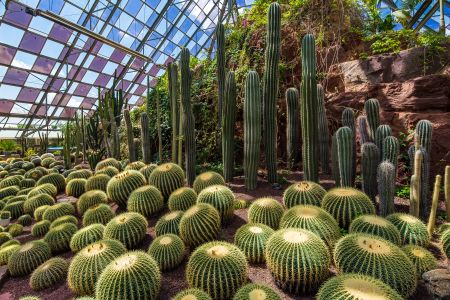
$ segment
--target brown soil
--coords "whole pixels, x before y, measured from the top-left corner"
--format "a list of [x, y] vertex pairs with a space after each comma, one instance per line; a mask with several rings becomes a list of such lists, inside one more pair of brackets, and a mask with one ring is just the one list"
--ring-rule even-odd
[[[72, 293], [65, 282], [63, 282], [50, 288], [37, 292], [31, 290], [28, 284], [30, 276], [16, 278], [8, 278], [0, 290], [0, 300], [11, 300], [28, 295], [35, 295], [47, 300], [72, 299], [76, 298], [76, 295]], [[237, 177], [229, 186], [235, 193], [236, 198], [240, 198], [252, 201], [257, 198], [267, 196], [273, 197], [279, 201], [282, 201], [282, 193], [287, 186], [294, 181], [301, 180], [301, 174], [297, 172], [282, 175], [288, 180], [279, 190], [273, 189], [271, 185], [261, 178], [257, 189], [250, 192], [245, 191], [244, 182], [243, 177]], [[184, 263], [174, 270], [162, 273], [162, 282], [160, 295], [159, 299], [171, 299], [175, 294], [184, 289], [188, 288], [184, 275], [187, 258]], [[249, 265], [249, 281], [267, 284], [276, 290], [283, 299], [298, 299], [313, 300], [314, 296], [300, 297], [289, 295], [277, 288], [268, 269], [263, 265]], [[247, 209], [235, 210], [235, 216], [221, 231], [220, 239], [233, 243], [234, 232], [241, 226], [247, 222]], [[145, 252], [155, 236], [154, 226], [159, 217], [167, 212], [165, 211], [149, 220], [149, 225], [148, 234], [144, 242], [141, 247]], [[439, 260], [440, 267], [446, 268], [446, 262], [445, 258], [440, 251], [437, 243], [433, 242], [429, 248], [436, 256]], [[428, 294], [423, 283], [419, 283], [416, 294], [410, 299], [431, 299], [431, 295]], [[397, 198], [396, 201], [397, 211], [407, 211], [408, 200]], [[328, 176], [320, 176], [324, 179], [320, 182], [327, 189], [334, 187], [334, 181]], [[26, 227], [23, 235], [18, 238], [22, 243], [32, 239], [30, 232], [30, 227]], [[74, 256], [70, 251], [59, 255], [69, 260]], [[330, 270], [332, 274], [336, 272], [333, 266]]]

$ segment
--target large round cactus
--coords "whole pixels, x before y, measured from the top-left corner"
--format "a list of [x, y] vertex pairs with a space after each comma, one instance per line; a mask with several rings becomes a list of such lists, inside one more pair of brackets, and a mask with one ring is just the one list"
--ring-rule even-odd
[[93, 191], [88, 191], [81, 195], [81, 196], [76, 203], [77, 209], [79, 215], [83, 215], [88, 209], [99, 204], [106, 203], [108, 202], [108, 198], [105, 192], [104, 192], [100, 190], [91, 190]]
[[203, 173], [202, 173], [196, 177], [193, 183], [193, 187], [196, 192], [196, 193], [200, 193], [201, 191], [207, 187], [214, 185], [225, 185], [225, 181], [222, 175], [212, 171], [208, 171]]
[[308, 181], [300, 181], [302, 182], [297, 182], [291, 185], [284, 191], [283, 196], [283, 201], [286, 207], [290, 208], [296, 205], [313, 205], [320, 206], [322, 199], [326, 193], [326, 190], [320, 185], [316, 183]]
[[377, 279], [370, 276], [358, 274], [343, 274], [331, 278], [322, 285], [316, 297], [317, 300], [343, 299], [350, 300], [368, 300], [372, 299], [395, 300], [401, 300], [404, 298], [388, 285]]
[[43, 217], [43, 215], [46, 209], [50, 207], [50, 205], [42, 205], [35, 209], [33, 216], [36, 221], [41, 221]]
[[3, 247], [3, 244], [2, 247], [0, 250], [0, 266], [5, 265], [8, 263], [9, 258], [14, 252], [18, 251], [21, 247], [22, 246], [17, 244], [14, 244], [10, 245]]
[[48, 244], [44, 241], [40, 240], [35, 240], [37, 241], [32, 241], [25, 244], [17, 251], [11, 254], [8, 260], [8, 268], [10, 275], [14, 277], [27, 275], [31, 273], [40, 265], [47, 260], [51, 258], [51, 250]]
[[49, 174], [42, 177], [37, 181], [37, 186], [47, 183], [53, 184], [57, 189], [58, 193], [64, 192], [66, 183], [64, 176], [60, 174], [56, 173], [51, 173], [53, 174]]
[[114, 158], [107, 158], [97, 163], [96, 168], [95, 166], [95, 171], [98, 172], [98, 171], [110, 166], [114, 167], [115, 168], [120, 171], [122, 167], [120, 162], [118, 161]]
[[70, 241], [72, 237], [78, 229], [77, 226], [71, 223], [65, 223], [50, 229], [44, 237], [44, 241], [47, 242], [51, 249], [52, 253], [64, 252], [70, 249]]
[[112, 177], [120, 173], [119, 169], [113, 166], [107, 166], [95, 172], [96, 175], [104, 174], [110, 176], [108, 177]]
[[17, 201], [19, 202], [15, 202], [7, 204], [3, 207], [3, 211], [11, 212], [10, 213], [11, 220], [12, 219], [16, 219], [22, 215], [24, 214], [24, 201]]
[[212, 300], [211, 296], [209, 295], [204, 291], [200, 289], [196, 288], [191, 288], [182, 291], [176, 294], [172, 299], [173, 300]]
[[86, 190], [86, 184], [87, 180], [83, 178], [75, 178], [68, 182], [66, 186], [66, 192], [67, 196], [72, 196], [77, 198], [81, 196]]
[[67, 274], [69, 263], [64, 259], [59, 257], [55, 257], [48, 260], [42, 264], [35, 270], [33, 272], [30, 278], [29, 284], [31, 288], [36, 291], [42, 290], [52, 286], [60, 282], [65, 281]]
[[350, 234], [340, 239], [336, 245], [334, 252], [334, 259], [336, 267], [339, 273], [358, 273], [372, 276], [379, 279], [394, 288], [403, 296], [407, 298], [414, 292], [417, 285], [415, 268], [413, 264], [399, 247], [383, 238], [372, 235], [359, 233]]
[[53, 205], [54, 201], [53, 197], [47, 194], [40, 194], [35, 196], [26, 198], [28, 199], [24, 201], [24, 212], [28, 214], [34, 214], [34, 211], [39, 207], [45, 205]]
[[187, 210], [181, 218], [179, 226], [179, 234], [185, 243], [193, 247], [195, 247], [203, 243], [216, 239], [220, 231], [220, 216], [217, 210], [209, 204], [203, 203], [199, 203]]
[[180, 264], [184, 258], [186, 249], [184, 244], [182, 240], [176, 235], [172, 234], [166, 234], [158, 237], [152, 242], [148, 250], [148, 254], [149, 254], [155, 259], [158, 264], [161, 271], [169, 270], [174, 268]]
[[247, 262], [245, 256], [239, 248], [227, 242], [215, 241], [204, 244], [197, 248], [190, 257], [186, 267], [186, 275], [187, 281], [190, 287], [198, 288], [204, 290], [214, 299], [231, 299], [237, 290], [244, 284], [247, 279]]
[[62, 224], [69, 223], [71, 223], [75, 225], [78, 225], [78, 220], [75, 216], [71, 215], [67, 215], [58, 218], [52, 222], [51, 221], [50, 229], [54, 228]]
[[154, 186], [150, 185], [145, 185], [133, 191], [130, 195], [128, 199], [127, 210], [131, 212], [136, 212], [148, 218], [158, 212], [162, 210], [164, 204], [164, 200], [162, 195], [160, 191]]
[[149, 255], [140, 251], [133, 251], [122, 255], [110, 263], [103, 271], [98, 279], [96, 286], [95, 298], [98, 300], [123, 299], [158, 299], [159, 292], [161, 284], [161, 275], [156, 261]]
[[62, 216], [68, 215], [72, 215], [75, 213], [75, 209], [72, 204], [65, 202], [61, 202], [63, 203], [58, 203], [52, 206], [48, 207], [45, 211], [42, 216], [43, 220], [48, 220], [52, 222], [58, 218]]
[[354, 219], [350, 225], [349, 229], [349, 233], [365, 233], [374, 235], [379, 236], [397, 245], [401, 245], [401, 239], [399, 230], [390, 222], [384, 218], [379, 216], [373, 215], [364, 215]]
[[164, 198], [164, 199], [168, 199], [171, 193], [175, 190], [183, 186], [185, 178], [184, 176], [184, 172], [181, 167], [176, 164], [172, 163], [165, 163], [155, 168], [148, 179], [149, 184], [156, 186], [161, 192]]
[[34, 224], [31, 230], [32, 236], [35, 237], [42, 237], [46, 235], [50, 228], [51, 222], [47, 220], [43, 220]]
[[278, 229], [280, 220], [284, 212], [283, 206], [276, 200], [272, 198], [260, 198], [254, 201], [250, 206], [248, 210], [248, 219], [250, 223], [261, 223], [266, 225], [274, 229]]
[[99, 204], [90, 208], [84, 213], [82, 222], [84, 227], [92, 224], [99, 223], [105, 225], [113, 218], [114, 218], [115, 214], [114, 212], [109, 205], [105, 204]]
[[128, 164], [127, 165], [124, 170], [135, 170], [139, 171], [141, 168], [145, 166], [145, 165], [146, 164], [141, 161], [136, 161], [132, 162]]
[[51, 198], [54, 198], [58, 193], [57, 187], [50, 183], [44, 183], [46, 184], [39, 185], [32, 189], [27, 195], [29, 198], [40, 194], [47, 194], [53, 197]]
[[312, 205], [298, 205], [287, 210], [281, 219], [280, 224], [280, 228], [299, 228], [308, 230], [318, 235], [325, 243], [331, 247], [333, 247], [335, 243], [341, 236], [341, 232], [338, 224], [334, 218], [327, 212], [319, 207]]
[[109, 175], [105, 174], [95, 174], [95, 175], [87, 179], [85, 186], [85, 190], [87, 191], [96, 190], [101, 190], [106, 192], [107, 185], [109, 181], [111, 178]]
[[426, 272], [437, 268], [438, 266], [437, 260], [432, 253], [428, 250], [420, 246], [414, 245], [406, 245], [401, 248], [413, 263], [415, 267], [417, 276], [419, 280], [422, 278], [422, 274]]
[[234, 195], [232, 191], [228, 187], [221, 185], [212, 185], [202, 189], [197, 198], [197, 203], [206, 203], [211, 205], [217, 209], [220, 215], [222, 223], [226, 223], [233, 217], [234, 209]]
[[347, 187], [340, 188], [334, 188], [326, 193], [322, 201], [322, 207], [332, 215], [338, 222], [341, 227], [347, 228], [356, 217], [366, 214], [375, 214], [375, 208], [372, 202], [368, 196], [362, 192], [356, 189]]
[[116, 258], [125, 253], [127, 250], [123, 244], [116, 240], [102, 240], [95, 243], [93, 243], [82, 249], [72, 260], [69, 267], [67, 280], [69, 288], [75, 293], [81, 295], [92, 295], [95, 291], [95, 285], [99, 276], [105, 267]]
[[236, 293], [233, 298], [233, 300], [262, 300], [260, 299], [269, 300], [281, 300], [280, 296], [270, 287], [263, 284], [255, 283], [250, 283], [241, 287]]
[[267, 225], [255, 223], [250, 224], [246, 224], [240, 227], [236, 232], [234, 239], [234, 243], [242, 250], [246, 257], [249, 262], [254, 263], [265, 263], [265, 251], [267, 242], [270, 236], [273, 234], [274, 230]]
[[101, 224], [92, 224], [77, 231], [72, 237], [70, 243], [70, 248], [74, 253], [79, 251], [85, 247], [90, 244], [98, 241], [103, 238], [103, 234], [105, 227]]
[[138, 170], [144, 175], [144, 177], [148, 179], [151, 174], [153, 171], [158, 165], [156, 164], [147, 164], [145, 165]]
[[266, 263], [274, 278], [277, 285], [284, 290], [296, 294], [306, 294], [316, 291], [323, 281], [328, 277], [331, 258], [326, 244], [315, 234], [307, 230], [295, 228], [279, 229], [270, 237], [266, 247]]
[[119, 215], [112, 219], [106, 226], [104, 232], [104, 238], [109, 239], [116, 239], [123, 243], [128, 249], [133, 249], [141, 243], [145, 237], [147, 229], [148, 223], [146, 219], [141, 214], [133, 212], [127, 212]]
[[403, 244], [412, 244], [425, 247], [429, 244], [430, 238], [425, 224], [419, 219], [411, 215], [402, 213], [393, 213], [385, 218], [392, 223], [399, 230], [401, 238]]
[[194, 189], [187, 187], [181, 187], [172, 192], [169, 197], [168, 202], [168, 208], [172, 211], [185, 211], [191, 207], [192, 206], [196, 204], [197, 200], [197, 194]]
[[160, 236], [166, 234], [173, 234], [178, 235], [179, 233], [179, 225], [184, 212], [180, 211], [173, 211], [162, 216], [157, 222], [155, 226], [155, 230], [156, 236]]
[[113, 201], [117, 203], [120, 207], [124, 208], [126, 207], [128, 198], [133, 191], [138, 188], [146, 184], [146, 180], [144, 176], [138, 171], [132, 170], [127, 170], [116, 175], [109, 180], [107, 187], [107, 193], [109, 198]]

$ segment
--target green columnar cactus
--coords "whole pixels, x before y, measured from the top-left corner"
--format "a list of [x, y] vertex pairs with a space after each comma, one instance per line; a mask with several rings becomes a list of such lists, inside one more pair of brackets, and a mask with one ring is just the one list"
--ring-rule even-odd
[[[171, 157], [173, 163], [177, 163], [178, 147], [179, 132], [180, 118], [180, 109], [178, 97], [179, 84], [178, 79], [178, 66], [176, 62], [171, 62], [168, 66], [168, 87], [170, 100], [172, 131]], [[150, 162], [145, 163], [151, 163]]]
[[338, 147], [337, 144], [336, 133], [335, 132], [332, 136], [331, 155], [332, 171], [332, 175], [335, 182], [335, 185], [338, 186], [340, 185], [340, 181], [339, 166]]
[[[171, 193], [184, 185], [184, 173], [182, 169], [176, 164], [170, 163], [166, 163], [156, 167], [150, 175], [148, 179], [148, 183], [154, 186], [160, 190], [164, 198], [164, 199], [168, 199]], [[194, 180], [190, 184], [191, 186]]]
[[186, 278], [190, 287], [202, 289], [208, 293], [214, 299], [231, 299], [237, 290], [246, 282], [247, 278], [248, 269], [246, 257], [239, 248], [232, 244], [220, 241], [214, 241], [205, 244], [197, 248], [190, 257], [186, 267]]
[[66, 188], [66, 193], [68, 196], [72, 196], [77, 198], [81, 196], [85, 191], [85, 187], [87, 180], [82, 178], [77, 178], [72, 180], [71, 180], [67, 183]]
[[364, 105], [364, 109], [367, 120], [368, 126], [368, 135], [370, 140], [369, 141], [373, 142], [376, 140], [375, 135], [377, 129], [380, 125], [380, 108], [379, 101], [376, 99], [372, 98], [372, 99], [367, 100]]
[[386, 217], [386, 219], [396, 226], [400, 233], [403, 244], [412, 244], [425, 247], [429, 244], [430, 240], [426, 225], [419, 219], [415, 217], [408, 214], [400, 213], [395, 213]]
[[218, 125], [221, 126], [223, 121], [223, 116], [224, 118], [223, 112], [225, 95], [226, 77], [226, 65], [225, 34], [225, 29], [221, 19], [216, 26], [216, 39], [217, 43], [216, 54], [216, 68], [218, 88], [218, 101], [217, 105], [218, 121]]
[[155, 230], [156, 236], [160, 236], [166, 234], [172, 234], [179, 235], [179, 225], [182, 217], [184, 213], [183, 211], [173, 211], [171, 212], [166, 214], [161, 217], [157, 222], [155, 226]]
[[107, 185], [109, 181], [112, 177], [106, 174], [96, 174], [93, 176], [86, 180], [85, 189], [86, 191], [97, 190], [101, 190], [105, 192], [106, 192]]
[[277, 182], [277, 107], [279, 76], [279, 64], [281, 31], [281, 9], [277, 1], [270, 4], [267, 17], [266, 47], [265, 52], [265, 67], [263, 81], [262, 109], [263, 113], [263, 133], [266, 165], [267, 169], [267, 178], [270, 183]]
[[339, 273], [358, 273], [375, 277], [394, 288], [404, 297], [407, 298], [413, 294], [417, 285], [415, 268], [413, 264], [399, 247], [383, 238], [366, 234], [356, 233], [347, 235], [340, 240], [337, 244], [334, 251], [334, 258], [337, 269]]
[[240, 227], [236, 232], [234, 238], [234, 244], [238, 246], [243, 252], [250, 263], [255, 263], [257, 264], [265, 262], [265, 254], [266, 244], [269, 238], [275, 231], [267, 225], [255, 223], [250, 224], [246, 224]]
[[56, 187], [52, 184], [51, 183], [47, 183], [45, 184], [39, 185], [32, 189], [27, 195], [29, 198], [40, 194], [47, 194], [51, 196], [53, 198], [57, 195], [58, 191]]
[[51, 222], [47, 220], [43, 220], [34, 224], [31, 230], [32, 236], [35, 237], [43, 237], [48, 232], [50, 228]]
[[98, 279], [95, 290], [95, 298], [99, 300], [120, 299], [157, 299], [161, 285], [161, 274], [156, 261], [149, 255], [141, 251], [133, 251], [124, 254], [113, 261], [104, 269]]
[[186, 249], [184, 244], [180, 237], [176, 235], [172, 234], [167, 234], [158, 237], [152, 242], [149, 248], [147, 253], [155, 259], [158, 264], [161, 271], [164, 271], [172, 269], [176, 267], [183, 261], [185, 254]]
[[209, 204], [203, 203], [198, 203], [190, 208], [183, 214], [179, 223], [179, 234], [185, 243], [189, 245], [193, 248], [203, 243], [216, 239], [220, 231], [220, 215], [216, 208]]
[[143, 162], [146, 164], [150, 164], [151, 160], [151, 146], [149, 128], [149, 122], [147, 114], [144, 111], [141, 115], [141, 121], [140, 119], [141, 124], [142, 152], [143, 158]]
[[146, 180], [144, 176], [138, 171], [132, 170], [127, 170], [116, 175], [109, 180], [107, 187], [107, 194], [110, 199], [116, 203], [121, 207], [126, 207], [128, 198], [133, 191], [138, 188], [146, 184]]
[[211, 296], [207, 294], [207, 293], [200, 289], [195, 288], [191, 288], [182, 291], [176, 294], [172, 299], [173, 300], [212, 300]]
[[272, 198], [266, 197], [264, 198], [260, 198], [254, 201], [250, 206], [248, 210], [248, 217], [249, 223], [259, 223], [264, 224], [274, 229], [278, 229], [280, 220], [284, 212], [283, 206], [276, 200]]
[[50, 259], [41, 265], [35, 270], [33, 272], [30, 278], [29, 284], [32, 290], [39, 291], [45, 289], [65, 280], [67, 275], [69, 265], [67, 261], [60, 257], [55, 257]]
[[303, 142], [302, 147], [303, 159], [304, 179], [308, 181], [318, 182], [318, 134], [317, 136], [318, 128], [318, 100], [317, 96], [316, 67], [315, 40], [312, 34], [308, 34], [303, 37], [302, 44], [302, 71], [301, 94], [301, 118], [302, 138]]
[[357, 118], [358, 130], [359, 135], [360, 139], [360, 144], [362, 145], [365, 143], [371, 142], [371, 140], [369, 136], [368, 128], [368, 124], [367, 117], [363, 115], [362, 115]]
[[336, 135], [337, 146], [338, 158], [338, 162], [340, 182], [340, 187], [354, 187], [354, 171], [353, 167], [354, 153], [354, 149], [353, 145], [354, 141], [354, 136], [352, 130], [348, 127], [342, 127], [337, 130]]
[[426, 272], [437, 268], [438, 266], [437, 260], [432, 253], [428, 250], [420, 246], [414, 245], [406, 245], [401, 248], [403, 251], [413, 263], [415, 267], [418, 280], [422, 279], [422, 274]]
[[21, 216], [17, 219], [17, 223], [23, 226], [30, 226], [32, 224], [33, 220], [33, 218], [28, 214], [26, 214]]
[[445, 168], [444, 179], [444, 194], [446, 206], [447, 216], [447, 222], [450, 222], [450, 165], [447, 165]]
[[[315, 234], [307, 230], [295, 228], [277, 230], [269, 239], [266, 248], [266, 262], [267, 266], [275, 280], [275, 283], [282, 289], [286, 291], [297, 295], [302, 294], [307, 294], [316, 291], [323, 281], [328, 277], [331, 258], [326, 244]], [[303, 275], [308, 274], [308, 276]]]
[[65, 180], [64, 176], [60, 175], [62, 174], [52, 173], [54, 174], [49, 174], [42, 177], [37, 181], [37, 186], [47, 183], [50, 183], [54, 185], [57, 189], [58, 193], [64, 192], [66, 183]]
[[417, 123], [415, 131], [415, 135], [416, 145], [415, 150], [421, 149], [423, 153], [422, 168], [421, 173], [421, 177], [420, 214], [421, 218], [425, 220], [428, 216], [429, 194], [430, 186], [429, 188], [430, 174], [430, 162], [431, 148], [432, 132], [433, 130], [431, 121], [426, 120], [422, 120]]
[[121, 165], [119, 161], [114, 158], [110, 157], [112, 158], [107, 158], [101, 161], [96, 165], [95, 170], [96, 172], [101, 170], [109, 166], [116, 168], [119, 172], [121, 169]]
[[101, 224], [92, 224], [77, 231], [72, 237], [70, 243], [70, 248], [74, 253], [78, 252], [82, 249], [88, 245], [98, 241], [102, 239], [105, 227]]
[[190, 54], [188, 48], [182, 48], [180, 56], [181, 82], [181, 99], [183, 110], [183, 125], [185, 148], [185, 165], [187, 181], [188, 185], [191, 186], [195, 178], [196, 157], [195, 152], [196, 151], [194, 130], [195, 122], [191, 107], [191, 95], [192, 73], [190, 69]]
[[197, 203], [206, 203], [211, 205], [216, 208], [220, 215], [221, 219], [221, 223], [226, 223], [231, 220], [234, 214], [234, 200], [235, 198], [233, 192], [228, 187], [220, 185], [212, 185], [202, 190], [198, 195], [197, 199]]
[[123, 110], [123, 115], [126, 127], [127, 137], [129, 161], [132, 162], [136, 161], [136, 155], [135, 157], [136, 152], [134, 147], [134, 143], [133, 139], [134, 139], [132, 123], [131, 122], [130, 112], [127, 108]]
[[323, 197], [326, 193], [326, 190], [320, 185], [316, 183], [312, 182], [304, 181], [300, 181], [302, 182], [297, 182], [291, 185], [284, 191], [283, 196], [283, 202], [286, 207], [290, 208], [296, 205], [303, 204], [307, 204], [319, 206], [321, 205], [321, 201]]
[[341, 235], [341, 232], [338, 224], [331, 214], [319, 207], [311, 205], [297, 205], [286, 211], [280, 221], [280, 228], [298, 228], [308, 230], [316, 234], [328, 245], [332, 248]]
[[51, 250], [49, 246], [45, 241], [41, 240], [35, 240], [22, 245], [20, 249], [16, 251], [11, 254], [8, 260], [8, 268], [10, 275], [14, 277], [23, 276], [27, 275], [31, 273], [40, 265], [44, 262], [51, 258]]
[[422, 172], [423, 160], [424, 157], [423, 152], [420, 148], [415, 152], [415, 146], [411, 146], [409, 150], [412, 150], [412, 154], [413, 158], [411, 160], [412, 164], [413, 174], [411, 177], [410, 190], [410, 214], [416, 217], [420, 217], [421, 201], [421, 197], [422, 193], [421, 192], [422, 186], [421, 181], [422, 177], [421, 172]]
[[401, 245], [401, 238], [399, 230], [390, 222], [384, 218], [376, 215], [362, 215], [353, 220], [349, 228], [349, 233], [364, 233], [378, 236], [383, 238], [397, 245]]
[[218, 173], [212, 171], [208, 171], [203, 173], [202, 173], [195, 178], [193, 185], [194, 190], [198, 193], [199, 193], [204, 189], [210, 186], [215, 185], [225, 185], [225, 181], [223, 177]]
[[259, 75], [254, 71], [249, 71], [246, 78], [245, 89], [245, 98], [243, 111], [244, 127], [244, 171], [245, 185], [247, 190], [252, 190], [256, 188], [257, 184], [257, 171], [260, 157], [261, 135], [261, 107], [260, 84]]
[[105, 204], [98, 204], [87, 209], [83, 216], [83, 221], [82, 219], [83, 226], [86, 226], [97, 223], [105, 225], [113, 218], [114, 218], [115, 214], [109, 205]]
[[42, 219], [45, 220], [52, 222], [58, 218], [67, 215], [72, 215], [75, 213], [75, 209], [72, 204], [66, 202], [62, 202], [51, 206], [46, 209], [42, 216]]
[[342, 122], [343, 126], [349, 127], [352, 131], [353, 137], [353, 150], [352, 167], [353, 177], [352, 181], [354, 182], [356, 174], [356, 133], [355, 118], [353, 110], [350, 108], [345, 108], [342, 114]]
[[380, 154], [380, 161], [384, 156], [384, 148], [383, 150], [384, 142], [385, 138], [392, 135], [392, 131], [390, 126], [388, 125], [381, 125], [376, 129], [375, 134], [375, 142], [379, 150]]
[[375, 203], [375, 198], [377, 194], [377, 170], [379, 159], [379, 152], [378, 148], [375, 144], [370, 142], [365, 142], [367, 143], [362, 144], [361, 150], [362, 154], [361, 161], [362, 191], [369, 196], [373, 203]]
[[39, 194], [37, 195], [32, 197], [28, 197], [26, 201], [25, 199], [24, 206], [24, 212], [28, 214], [33, 214], [35, 210], [39, 207], [43, 205], [53, 205], [54, 203], [54, 198], [47, 194]]
[[270, 287], [263, 284], [255, 283], [250, 283], [241, 287], [236, 293], [233, 298], [233, 300], [253, 300], [257, 299], [274, 300], [281, 300], [280, 296]]
[[225, 181], [229, 182], [233, 179], [234, 171], [234, 154], [235, 142], [236, 112], [236, 101], [237, 93], [236, 88], [235, 75], [233, 71], [228, 71], [225, 83], [225, 88], [224, 101], [222, 115], [222, 152], [223, 172]]
[[128, 249], [133, 249], [137, 247], [142, 242], [145, 237], [147, 230], [148, 223], [145, 217], [138, 213], [132, 212], [127, 212], [119, 215], [112, 219], [106, 226], [104, 232], [104, 238], [109, 239], [116, 239], [123, 243]]
[[396, 300], [400, 300], [405, 299], [389, 286], [389, 285], [374, 277], [360, 274], [343, 274], [331, 278], [322, 285], [316, 297], [317, 300], [342, 299], [350, 300], [373, 299]]
[[334, 188], [327, 192], [322, 200], [322, 207], [334, 217], [342, 228], [347, 228], [356, 217], [366, 214], [375, 214], [375, 208], [372, 202], [368, 196], [359, 190], [351, 188]]
[[383, 144], [383, 154], [382, 161], [386, 161], [386, 160], [392, 163], [394, 167], [395, 171], [395, 178], [397, 174], [398, 159], [400, 146], [397, 138], [393, 136], [389, 136], [384, 139]]
[[322, 84], [317, 84], [318, 111], [318, 132], [319, 136], [318, 139], [319, 143], [320, 159], [320, 164], [322, 172], [329, 175], [330, 171], [329, 144], [330, 140], [328, 124], [328, 120], [326, 115], [324, 95], [324, 90]]
[[18, 251], [21, 247], [21, 245], [15, 244], [7, 246], [1, 248], [0, 251], [0, 266], [7, 265], [8, 263], [9, 258], [13, 253]]
[[394, 203], [396, 178], [395, 177], [395, 167], [391, 162], [386, 160], [381, 163], [378, 167], [377, 176], [379, 197], [380, 199], [380, 213], [382, 216], [386, 216], [392, 213], [394, 213], [395, 209]]
[[67, 280], [69, 288], [76, 294], [81, 295], [92, 295], [95, 291], [95, 285], [100, 275], [107, 265], [116, 258], [125, 253], [127, 250], [123, 244], [116, 240], [109, 240], [105, 239], [95, 243], [93, 243], [84, 248], [74, 256], [69, 266]]
[[164, 205], [164, 199], [160, 191], [156, 187], [149, 185], [145, 185], [135, 190], [131, 193], [129, 197], [127, 206], [127, 210], [131, 212], [136, 212], [148, 218], [158, 212], [161, 211]]
[[441, 184], [441, 176], [437, 174], [435, 181], [434, 189], [433, 191], [432, 204], [429, 217], [427, 228], [428, 233], [431, 237], [433, 233], [436, 221], [436, 217], [439, 199], [440, 188]]
[[299, 107], [299, 94], [297, 88], [288, 88], [285, 95], [287, 110], [286, 115], [287, 121], [286, 129], [287, 151], [287, 159], [289, 168], [292, 168], [294, 164], [298, 161], [299, 157], [299, 146], [300, 140]]
[[192, 206], [196, 204], [197, 198], [197, 194], [194, 189], [187, 187], [181, 187], [172, 192], [168, 200], [168, 206], [169, 210], [174, 211], [185, 211], [191, 207]]
[[50, 229], [45, 236], [43, 240], [47, 242], [51, 249], [52, 253], [64, 252], [70, 249], [70, 241], [72, 237], [78, 229], [77, 226], [71, 223], [65, 223]]

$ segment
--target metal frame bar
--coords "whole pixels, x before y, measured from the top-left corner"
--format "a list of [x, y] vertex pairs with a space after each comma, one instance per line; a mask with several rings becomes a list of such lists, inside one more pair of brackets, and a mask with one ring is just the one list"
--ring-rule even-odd
[[414, 31], [417, 31], [421, 29], [426, 23], [434, 14], [439, 8], [439, 1], [435, 3], [435, 4], [422, 19], [416, 27], [415, 29], [414, 27]]
[[411, 28], [414, 26], [414, 25], [419, 19], [423, 14], [427, 8], [431, 5], [432, 1], [433, 0], [425, 0], [416, 12], [408, 23], [408, 27]]

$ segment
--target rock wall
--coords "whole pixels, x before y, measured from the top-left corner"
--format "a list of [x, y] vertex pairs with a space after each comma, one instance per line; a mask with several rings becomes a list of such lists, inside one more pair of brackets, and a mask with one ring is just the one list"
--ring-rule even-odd
[[325, 81], [327, 92], [327, 110], [332, 120], [337, 120], [335, 127], [339, 126], [342, 110], [346, 107], [351, 107], [359, 113], [362, 113], [364, 102], [370, 98], [377, 98], [381, 106], [381, 122], [391, 126], [395, 135], [399, 137], [399, 132], [410, 133], [420, 119], [427, 119], [433, 123], [433, 131], [431, 161], [433, 174], [442, 173], [446, 164], [450, 164], [450, 51], [446, 52], [440, 59], [433, 59], [424, 64], [423, 54], [425, 50], [421, 48], [416, 48], [403, 51], [396, 55], [384, 55], [374, 56], [364, 60], [355, 60], [335, 65]]

